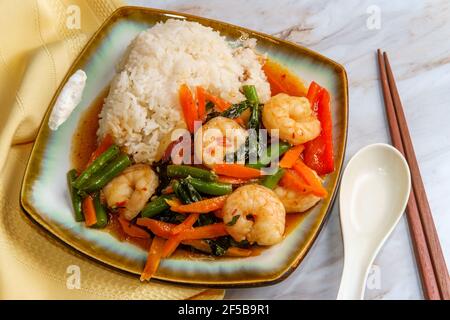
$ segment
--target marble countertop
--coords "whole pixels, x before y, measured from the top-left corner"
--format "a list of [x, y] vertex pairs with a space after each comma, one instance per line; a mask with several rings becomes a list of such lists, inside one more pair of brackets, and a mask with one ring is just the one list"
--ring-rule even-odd
[[[347, 71], [349, 80], [350, 110], [348, 140], [346, 161], [358, 150], [367, 144], [390, 141], [378, 79], [375, 51], [379, 47], [388, 52], [396, 78], [434, 218], [446, 259], [450, 264], [450, 219], [448, 205], [446, 201], [450, 187], [450, 19], [450, 2], [443, 0], [380, 1], [374, 0], [367, 1], [267, 0], [173, 0], [132, 0], [129, 4], [153, 7], [188, 13], [224, 21], [277, 36], [304, 45], [343, 64]], [[310, 252], [300, 266], [288, 279], [277, 285], [260, 288], [227, 290], [227, 299], [334, 299], [337, 293], [343, 265], [343, 247], [340, 228], [338, 208], [336, 204], [326, 224]], [[408, 230], [406, 218], [404, 216], [376, 258], [369, 276], [365, 299], [422, 299], [422, 294]]]

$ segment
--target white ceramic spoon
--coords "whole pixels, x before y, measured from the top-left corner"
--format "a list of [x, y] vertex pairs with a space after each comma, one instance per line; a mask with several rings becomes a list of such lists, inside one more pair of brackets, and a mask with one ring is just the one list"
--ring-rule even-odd
[[398, 222], [404, 211], [410, 192], [411, 184], [409, 167], [401, 153], [390, 145], [382, 144], [374, 144], [363, 148], [350, 160], [344, 172], [341, 184], [340, 195], [340, 217], [344, 243], [344, 268], [337, 299], [362, 299], [364, 295], [365, 284], [369, 269], [379, 250]]

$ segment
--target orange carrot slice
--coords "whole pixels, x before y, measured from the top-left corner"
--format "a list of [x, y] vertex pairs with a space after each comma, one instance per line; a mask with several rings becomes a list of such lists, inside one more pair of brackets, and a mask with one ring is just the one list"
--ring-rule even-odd
[[183, 240], [209, 239], [223, 236], [228, 235], [224, 223], [216, 223], [212, 224], [195, 228], [191, 228], [187, 230], [182, 231], [178, 236]]
[[297, 145], [288, 150], [284, 155], [281, 160], [279, 164], [280, 168], [292, 168], [292, 167], [300, 156], [304, 149], [304, 145]]
[[171, 210], [175, 212], [182, 213], [206, 213], [217, 210], [222, 208], [228, 195], [224, 195], [226, 196], [221, 196], [207, 199], [192, 203], [183, 205], [171, 206]]
[[224, 111], [228, 109], [231, 105], [232, 104], [224, 100], [205, 91], [205, 96], [206, 100], [211, 101], [213, 104], [214, 102], [215, 108], [219, 111]]
[[205, 120], [206, 116], [206, 91], [201, 87], [196, 87], [196, 94], [198, 110], [198, 119], [203, 122]]
[[284, 174], [280, 181], [280, 185], [287, 188], [295, 191], [302, 194], [307, 194], [312, 193], [316, 190], [308, 184], [307, 184], [305, 180], [300, 176], [292, 169], [287, 169]]
[[149, 250], [146, 263], [143, 271], [140, 278], [141, 281], [148, 281], [153, 277], [157, 270], [159, 266], [161, 260], [162, 254], [162, 250], [164, 246], [165, 240], [156, 236], [153, 240]]
[[232, 177], [224, 176], [220, 175], [219, 177], [218, 175], [217, 181], [222, 183], [237, 184], [244, 184], [249, 182], [249, 179], [234, 178]]
[[183, 113], [184, 117], [188, 129], [192, 134], [194, 131], [194, 123], [198, 118], [198, 113], [192, 93], [187, 85], [184, 84], [180, 86], [179, 93], [179, 98]]
[[198, 219], [199, 218], [199, 214], [193, 214], [189, 215], [183, 222], [172, 229], [172, 232], [173, 236], [168, 239], [163, 249], [162, 256], [164, 258], [169, 257], [176, 249], [179, 245], [181, 241], [181, 238], [180, 233], [185, 230], [190, 229]]
[[177, 207], [182, 205], [181, 201], [179, 199], [175, 198], [173, 199], [165, 199], [165, 201], [169, 206], [173, 207]]
[[298, 159], [294, 165], [293, 164], [293, 168], [306, 182], [306, 183], [310, 185], [313, 189], [312, 193], [317, 196], [320, 197], [325, 197], [327, 196], [327, 192], [313, 170], [306, 165], [301, 159]]
[[95, 225], [97, 222], [96, 212], [95, 210], [93, 198], [89, 195], [87, 197], [83, 199], [82, 206], [83, 211], [85, 219], [85, 225], [88, 227]]
[[192, 214], [191, 214], [181, 223], [172, 229], [172, 235], [176, 235], [180, 233], [182, 231], [191, 228], [198, 219], [199, 218], [199, 214], [198, 213], [194, 213]]
[[144, 230], [134, 225], [123, 217], [119, 217], [118, 220], [121, 226], [123, 231], [129, 236], [142, 239], [149, 239], [150, 235]]
[[252, 168], [247, 167], [243, 165], [237, 164], [217, 164], [213, 166], [213, 171], [217, 173], [218, 174], [236, 178], [239, 178], [248, 179], [261, 177], [262, 173], [260, 170]]
[[268, 59], [263, 66], [263, 70], [267, 77], [268, 81], [270, 85], [271, 91], [272, 96], [273, 96], [279, 93], [285, 93], [292, 96], [306, 96], [308, 90], [301, 80], [294, 74], [290, 70], [278, 63], [272, 60]]
[[172, 236], [172, 230], [175, 228], [176, 224], [167, 223], [162, 221], [157, 220], [148, 218], [138, 218], [136, 222], [137, 225], [143, 226], [147, 228], [153, 232], [151, 233], [153, 233], [158, 236], [166, 239]]

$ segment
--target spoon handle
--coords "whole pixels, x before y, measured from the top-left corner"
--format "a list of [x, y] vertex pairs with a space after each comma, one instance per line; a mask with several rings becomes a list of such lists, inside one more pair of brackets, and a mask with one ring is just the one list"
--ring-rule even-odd
[[344, 267], [339, 290], [337, 300], [362, 300], [364, 297], [365, 286], [368, 273], [370, 267], [373, 259], [369, 257], [356, 256], [352, 257], [345, 257]]

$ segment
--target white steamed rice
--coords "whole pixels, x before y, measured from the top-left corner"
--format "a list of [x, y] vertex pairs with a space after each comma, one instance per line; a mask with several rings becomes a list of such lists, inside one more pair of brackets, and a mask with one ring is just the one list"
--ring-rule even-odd
[[249, 41], [234, 48], [217, 32], [198, 23], [172, 19], [141, 32], [131, 43], [111, 84], [110, 90], [100, 114], [98, 137], [102, 137], [107, 133], [111, 133], [119, 146], [123, 147], [138, 162], [151, 163], [158, 160], [162, 150], [170, 139], [170, 133], [176, 128], [185, 127], [178, 96], [179, 86], [185, 83], [192, 89], [196, 86], [201, 86], [210, 92], [232, 103], [240, 102], [245, 99], [239, 90], [243, 84], [255, 84], [261, 101], [265, 103], [270, 97], [270, 88], [258, 57], [253, 48], [257, 41]]

